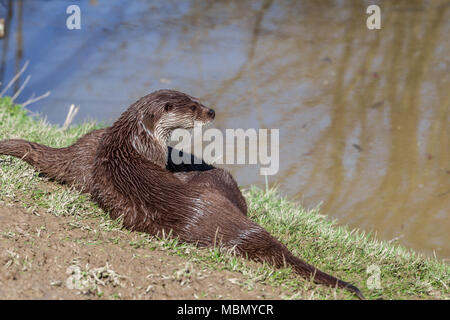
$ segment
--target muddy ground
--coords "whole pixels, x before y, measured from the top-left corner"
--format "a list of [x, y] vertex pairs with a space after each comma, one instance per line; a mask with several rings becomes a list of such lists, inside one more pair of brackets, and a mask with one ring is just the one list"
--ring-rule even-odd
[[0, 207], [0, 299], [232, 299], [281, 299], [284, 293], [281, 289], [256, 282], [250, 286], [243, 284], [246, 280], [244, 274], [223, 270], [212, 270], [197, 263], [192, 263], [184, 257], [169, 254], [162, 249], [151, 250], [140, 248], [134, 248], [128, 244], [139, 235], [119, 230], [105, 233], [96, 230], [95, 225], [99, 223], [98, 219], [84, 220], [79, 224], [74, 223], [73, 217], [56, 216], [43, 210], [31, 213], [21, 207], [19, 203], [13, 204], [2, 203]]

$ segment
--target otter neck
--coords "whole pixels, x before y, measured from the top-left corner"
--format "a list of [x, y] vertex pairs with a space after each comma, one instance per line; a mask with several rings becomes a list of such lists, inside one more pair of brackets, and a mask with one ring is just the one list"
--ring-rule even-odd
[[154, 131], [154, 136], [152, 133], [151, 137], [155, 140], [166, 150], [167, 150], [167, 143], [171, 134], [172, 131], [162, 127], [163, 126], [157, 125]]
[[106, 149], [110, 149], [110, 154], [114, 157], [118, 156], [123, 156], [123, 154], [134, 155], [145, 158], [147, 160], [165, 169], [168, 159], [167, 140], [163, 136], [157, 137], [155, 133], [144, 129], [144, 127], [138, 123], [133, 121], [127, 121], [128, 119], [120, 118], [109, 130], [109, 134], [105, 135], [103, 145], [108, 146]]
[[153, 163], [159, 165], [160, 167], [165, 168], [167, 164], [168, 160], [168, 150], [167, 143], [172, 131], [157, 125], [152, 132], [144, 127], [144, 130], [137, 130], [138, 132], [132, 136], [131, 134], [132, 140], [131, 142], [134, 149], [142, 156]]
[[165, 168], [167, 164], [168, 160], [167, 138], [162, 139], [155, 136], [148, 136], [147, 134], [143, 137], [141, 136], [137, 142], [135, 141], [132, 142], [134, 149], [142, 156], [146, 159], [159, 166]]

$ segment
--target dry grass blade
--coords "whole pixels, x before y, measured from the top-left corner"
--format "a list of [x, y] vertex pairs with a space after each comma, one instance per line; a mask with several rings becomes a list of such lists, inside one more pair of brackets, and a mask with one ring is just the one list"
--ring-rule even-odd
[[79, 107], [75, 107], [75, 106], [76, 105], [72, 104], [67, 115], [64, 123], [62, 127], [63, 132], [64, 131], [67, 130], [70, 125], [73, 121], [74, 117], [75, 117], [79, 110]]
[[27, 60], [22, 68], [13, 78], [0, 93], [0, 97], [2, 97], [11, 86], [11, 85], [15, 83], [20, 76], [26, 69], [29, 63]]
[[22, 103], [21, 104], [24, 109], [27, 105], [28, 105], [32, 103], [36, 102], [49, 96], [50, 95], [50, 91], [47, 91], [46, 93], [40, 96], [36, 97], [31, 97], [26, 101]]
[[23, 90], [30, 79], [31, 77], [32, 76], [28, 75], [23, 83], [17, 92], [13, 95], [11, 99], [12, 101], [13, 102], [14, 102]]

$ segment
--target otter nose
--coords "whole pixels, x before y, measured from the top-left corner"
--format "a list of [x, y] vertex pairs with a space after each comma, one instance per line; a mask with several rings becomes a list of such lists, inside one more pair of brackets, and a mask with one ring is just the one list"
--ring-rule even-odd
[[213, 120], [215, 117], [215, 111], [213, 109], [209, 109], [208, 114]]

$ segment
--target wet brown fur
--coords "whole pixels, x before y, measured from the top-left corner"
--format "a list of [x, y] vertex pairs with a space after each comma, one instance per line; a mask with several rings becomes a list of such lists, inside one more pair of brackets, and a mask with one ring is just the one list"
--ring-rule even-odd
[[[231, 249], [237, 254], [258, 261], [265, 261], [278, 268], [288, 266], [301, 276], [329, 286], [344, 288], [354, 293], [360, 298], [364, 298], [358, 288], [323, 272], [296, 257], [281, 243], [264, 229], [251, 220], [228, 198], [216, 190], [202, 186], [200, 175], [196, 171], [189, 177], [180, 177], [166, 168], [168, 157], [165, 142], [171, 131], [177, 127], [188, 128], [192, 127], [194, 121], [211, 121], [211, 111], [194, 98], [180, 92], [169, 90], [160, 90], [152, 93], [142, 98], [129, 107], [114, 124], [102, 133], [96, 131], [83, 137], [88, 143], [100, 140], [93, 163], [82, 177], [73, 176], [74, 168], [61, 168], [60, 172], [55, 172], [52, 177], [76, 184], [85, 181], [90, 181], [87, 185], [92, 196], [99, 204], [114, 219], [122, 217], [124, 227], [154, 235], [171, 234], [182, 241], [200, 246], [219, 246]], [[45, 152], [53, 153], [55, 149], [37, 150], [36, 144], [21, 141], [22, 151], [13, 151], [19, 140], [10, 140], [6, 142], [0, 142], [0, 153], [18, 156], [44, 172], [53, 164], [39, 164], [39, 157], [45, 157]], [[59, 154], [63, 162], [65, 154], [77, 150], [76, 144]]]
[[[182, 181], [190, 185], [196, 185], [205, 188], [212, 189], [215, 191], [220, 193], [229, 200], [245, 215], [247, 215], [247, 206], [246, 201], [233, 177], [228, 171], [218, 168], [206, 163], [202, 160], [200, 164], [194, 162], [195, 157], [191, 155], [191, 159], [189, 164], [182, 163], [180, 164], [174, 164], [170, 156], [174, 150], [170, 146], [168, 149], [169, 152], [168, 163], [166, 167], [169, 171], [173, 172], [176, 177]], [[178, 152], [182, 155], [181, 151]]]
[[[68, 147], [62, 148], [53, 148], [40, 144], [19, 139], [13, 139], [0, 141], [0, 154], [9, 155], [20, 158], [30, 164], [44, 175], [59, 182], [67, 184], [74, 187], [81, 192], [90, 193], [92, 186], [92, 179], [91, 174], [98, 145], [103, 134], [107, 129], [105, 128], [92, 131], [81, 138], [74, 144]], [[200, 187], [212, 189], [220, 193], [231, 201], [245, 216], [247, 213], [247, 204], [236, 182], [229, 172], [205, 163], [198, 164], [194, 164], [194, 157], [191, 155], [191, 164], [174, 164], [170, 157], [173, 148], [168, 147], [168, 162], [166, 166], [168, 170], [174, 172], [175, 176], [181, 181], [191, 185], [195, 184]]]
[[54, 148], [21, 139], [13, 139], [0, 141], [0, 154], [13, 156], [22, 159], [46, 176], [62, 183], [66, 183], [75, 187], [79, 190], [88, 193], [91, 191], [92, 183], [92, 169], [99, 141], [105, 129], [92, 131], [81, 138], [74, 144], [68, 147], [62, 148]]

